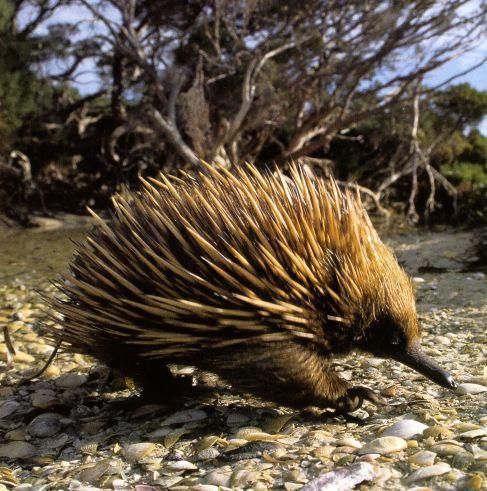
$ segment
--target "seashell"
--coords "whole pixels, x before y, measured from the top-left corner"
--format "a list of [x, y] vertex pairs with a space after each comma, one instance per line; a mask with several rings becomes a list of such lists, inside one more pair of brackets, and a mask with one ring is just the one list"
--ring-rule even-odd
[[27, 442], [23, 441], [14, 441], [0, 446], [0, 457], [12, 459], [27, 459], [36, 455], [37, 451], [35, 446]]
[[93, 484], [97, 483], [98, 480], [109, 470], [110, 466], [110, 460], [106, 459], [96, 463], [96, 464], [90, 467], [83, 469], [77, 476], [79, 480]]
[[430, 447], [431, 451], [433, 451], [442, 456], [446, 456], [457, 455], [461, 453], [467, 453], [467, 451], [461, 446], [449, 443], [439, 443]]
[[440, 439], [442, 440], [451, 438], [453, 434], [451, 430], [444, 426], [440, 425], [435, 425], [428, 428], [423, 432], [423, 436], [426, 438]]
[[380, 475], [379, 467], [375, 464], [364, 462], [358, 462], [345, 467], [339, 468], [327, 473], [321, 475], [310, 482], [301, 488], [302, 491], [343, 491], [353, 489], [356, 485], [366, 481], [372, 481]]
[[178, 461], [170, 462], [166, 464], [166, 468], [169, 470], [176, 471], [197, 470], [198, 468], [197, 466], [190, 462], [185, 460], [180, 460]]
[[207, 436], [202, 438], [195, 443], [193, 447], [196, 453], [197, 452], [201, 452], [201, 451], [211, 447], [218, 441], [221, 440], [218, 436], [216, 436], [210, 435], [212, 436]]
[[124, 448], [123, 454], [126, 460], [130, 463], [139, 463], [143, 459], [153, 454], [156, 449], [156, 444], [152, 443], [143, 442], [143, 443], [130, 444]]
[[55, 392], [49, 389], [41, 389], [34, 392], [31, 396], [31, 403], [33, 407], [42, 409], [46, 409], [55, 405], [59, 402], [56, 396]]
[[182, 424], [191, 422], [195, 422], [204, 420], [208, 417], [206, 412], [200, 409], [192, 409], [180, 411], [170, 416], [161, 422], [159, 426], [166, 426], [176, 424]]
[[225, 488], [229, 488], [231, 485], [232, 468], [229, 466], [225, 466], [211, 470], [205, 475], [204, 479], [206, 484], [224, 487]]
[[385, 429], [380, 435], [384, 437], [389, 436], [394, 436], [402, 438], [406, 440], [412, 439], [411, 438], [416, 435], [421, 434], [428, 428], [428, 426], [420, 422], [413, 420], [406, 419], [398, 421], [391, 426]]
[[264, 421], [262, 425], [263, 430], [268, 433], [276, 433], [280, 432], [283, 427], [287, 424], [289, 420], [293, 418], [294, 414], [286, 414], [278, 416], [273, 418], [269, 418]]
[[241, 425], [247, 423], [250, 419], [247, 415], [240, 413], [232, 413], [227, 416], [226, 422], [227, 426], [236, 426]]
[[20, 403], [16, 401], [12, 400], [6, 400], [0, 407], [0, 419], [5, 418], [11, 415], [12, 414], [20, 407]]
[[398, 437], [392, 436], [388, 436], [375, 439], [365, 445], [359, 450], [359, 454], [376, 453], [383, 455], [400, 451], [407, 448], [407, 442], [403, 439]]
[[38, 416], [31, 421], [28, 425], [26, 429], [31, 436], [36, 437], [43, 438], [52, 436], [58, 432], [61, 428], [61, 416], [55, 413], [46, 413]]
[[438, 463], [438, 464], [421, 468], [413, 472], [407, 477], [406, 481], [409, 483], [428, 478], [441, 475], [448, 473], [451, 469], [450, 465], [446, 463]]
[[487, 391], [487, 387], [482, 385], [471, 383], [463, 383], [458, 385], [456, 392], [459, 395], [473, 394], [477, 394], [482, 393]]
[[352, 437], [345, 437], [341, 439], [340, 439], [336, 442], [335, 443], [336, 446], [347, 447], [351, 447], [355, 449], [359, 449], [363, 447], [363, 443], [360, 442], [356, 439]]
[[183, 435], [189, 433], [189, 430], [187, 429], [182, 428], [182, 429], [175, 430], [165, 436], [164, 441], [164, 447], [166, 448], [170, 448], [174, 446], [179, 440]]
[[245, 488], [252, 487], [252, 485], [259, 480], [260, 473], [255, 471], [244, 469], [238, 469], [233, 472], [230, 480], [231, 488]]
[[435, 452], [427, 451], [419, 451], [408, 458], [408, 462], [414, 464], [422, 466], [430, 466], [434, 464], [435, 459], [437, 455]]
[[75, 388], [80, 386], [87, 382], [88, 378], [88, 375], [83, 373], [77, 373], [73, 372], [71, 373], [67, 373], [62, 375], [55, 380], [55, 384], [59, 387], [64, 388]]
[[217, 449], [213, 447], [209, 447], [200, 451], [196, 454], [195, 459], [199, 461], [202, 460], [211, 460], [216, 458], [220, 456], [220, 451]]
[[487, 428], [479, 428], [481, 429], [476, 429], [464, 432], [459, 435], [458, 434], [458, 438], [469, 439], [473, 439], [480, 438], [486, 436], [487, 436]]

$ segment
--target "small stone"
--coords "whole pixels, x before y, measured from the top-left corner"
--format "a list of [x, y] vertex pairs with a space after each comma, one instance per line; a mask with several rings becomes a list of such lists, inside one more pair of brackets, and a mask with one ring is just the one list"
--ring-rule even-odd
[[422, 434], [428, 427], [428, 426], [420, 422], [413, 420], [404, 419], [397, 422], [391, 426], [385, 429], [381, 434], [381, 436], [394, 436], [402, 438], [409, 441], [413, 436]]
[[441, 475], [448, 473], [451, 469], [450, 465], [446, 463], [440, 463], [435, 465], [420, 468], [409, 475], [406, 480], [409, 483], [428, 478]]
[[88, 378], [88, 374], [78, 373], [66, 373], [57, 378], [55, 382], [58, 387], [65, 388], [75, 388], [80, 386], [87, 382]]
[[487, 391], [487, 387], [486, 387], [482, 385], [471, 383], [462, 383], [464, 384], [459, 384], [455, 392], [459, 395], [473, 394], [477, 394], [482, 393]]
[[412, 280], [414, 283], [419, 283], [417, 284], [423, 283], [425, 282], [424, 278], [420, 277], [413, 277]]
[[407, 443], [404, 439], [394, 436], [387, 436], [374, 439], [365, 445], [359, 450], [359, 454], [376, 453], [383, 455], [400, 451], [407, 448]]
[[0, 457], [12, 459], [27, 459], [34, 456], [37, 452], [36, 448], [31, 444], [27, 442], [21, 441], [14, 441], [0, 446]]
[[414, 464], [422, 466], [429, 466], [433, 465], [437, 454], [433, 452], [429, 451], [419, 451], [408, 458], [408, 462]]
[[36, 437], [43, 438], [52, 436], [56, 434], [61, 428], [61, 416], [57, 414], [53, 413], [46, 413], [38, 416], [31, 421], [27, 427], [27, 431], [31, 436]]

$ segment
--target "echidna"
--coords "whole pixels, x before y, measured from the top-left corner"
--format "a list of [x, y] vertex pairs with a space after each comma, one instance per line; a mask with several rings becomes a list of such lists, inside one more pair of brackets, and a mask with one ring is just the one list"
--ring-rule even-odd
[[94, 215], [98, 222], [70, 265], [71, 276], [58, 284], [67, 299], [52, 299], [52, 304], [62, 316], [62, 345], [69, 351], [91, 355], [139, 381], [145, 389], [169, 398], [179, 385], [167, 365], [190, 365], [216, 374], [236, 389], [289, 407], [333, 407], [346, 412], [357, 409], [365, 398], [377, 403], [380, 398], [365, 387], [352, 387], [329, 368], [331, 356], [360, 350], [402, 362], [446, 388], [456, 387], [452, 377], [419, 351], [420, 332], [411, 281], [388, 248], [381, 241], [356, 193], [342, 192], [333, 180], [324, 181], [293, 165], [290, 179], [279, 171], [262, 173], [249, 164], [232, 172], [222, 167], [213, 168], [202, 162], [203, 170], [194, 176], [183, 174], [181, 178], [161, 176], [159, 180], [143, 181], [143, 188], [126, 199], [120, 196], [113, 198], [114, 211], [110, 225]]

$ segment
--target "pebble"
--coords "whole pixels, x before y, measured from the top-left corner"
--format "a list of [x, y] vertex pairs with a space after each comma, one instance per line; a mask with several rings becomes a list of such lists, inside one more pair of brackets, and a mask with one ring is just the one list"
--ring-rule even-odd
[[374, 453], [383, 455], [400, 451], [407, 448], [407, 443], [404, 439], [394, 436], [388, 436], [384, 437], [377, 438], [368, 443], [361, 448], [358, 453], [362, 455], [369, 453], [375, 454]]
[[450, 472], [451, 468], [449, 464], [445, 463], [438, 463], [438, 464], [426, 467], [423, 467], [413, 472], [407, 477], [406, 482], [411, 483], [420, 480], [426, 479], [432, 477], [442, 475]]
[[487, 387], [482, 385], [471, 383], [463, 383], [458, 385], [456, 392], [459, 395], [473, 394], [477, 394], [482, 393], [487, 391]]
[[385, 429], [381, 434], [383, 436], [394, 436], [402, 438], [409, 441], [413, 436], [422, 434], [428, 427], [428, 426], [420, 422], [413, 420], [405, 419], [397, 422], [391, 426]]

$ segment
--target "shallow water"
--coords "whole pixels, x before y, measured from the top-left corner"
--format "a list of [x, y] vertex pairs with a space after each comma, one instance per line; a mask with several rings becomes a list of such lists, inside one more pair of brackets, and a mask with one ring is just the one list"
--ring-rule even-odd
[[8, 283], [16, 280], [25, 283], [33, 284], [37, 281], [49, 280], [65, 270], [68, 262], [76, 247], [73, 242], [82, 240], [87, 230], [86, 226], [76, 228], [62, 228], [54, 230], [43, 230], [37, 229], [15, 230], [6, 229], [1, 231], [0, 244], [0, 283]]

